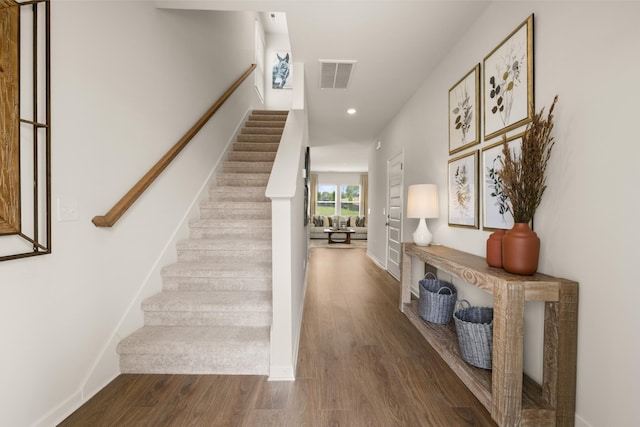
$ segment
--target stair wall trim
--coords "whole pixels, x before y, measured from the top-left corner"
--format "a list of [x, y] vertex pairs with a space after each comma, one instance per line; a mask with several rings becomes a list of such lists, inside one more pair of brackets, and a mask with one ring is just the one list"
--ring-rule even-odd
[[[143, 314], [140, 308], [142, 301], [146, 298], [163, 290], [160, 270], [165, 266], [176, 262], [177, 258], [176, 248], [178, 241], [187, 238], [189, 234], [189, 221], [198, 216], [200, 202], [208, 198], [208, 189], [217, 172], [221, 170], [228, 151], [237, 138], [243, 125], [254, 108], [250, 105], [226, 143], [225, 148], [216, 162], [183, 216], [174, 229], [159, 255], [140, 284], [131, 301], [122, 315], [109, 339], [101, 350], [81, 386], [81, 395], [87, 400], [120, 374], [119, 361], [119, 356], [116, 351], [117, 344], [124, 338], [144, 325]], [[83, 403], [79, 402], [78, 407]]]

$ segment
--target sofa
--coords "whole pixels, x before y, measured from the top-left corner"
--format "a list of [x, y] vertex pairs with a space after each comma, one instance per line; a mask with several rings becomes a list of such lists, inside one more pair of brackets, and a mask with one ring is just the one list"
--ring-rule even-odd
[[351, 216], [347, 217], [343, 216], [329, 216], [315, 215], [311, 217], [309, 225], [311, 239], [327, 239], [327, 235], [323, 230], [327, 228], [334, 227], [334, 224], [339, 224], [339, 228], [348, 228], [352, 229], [356, 232], [350, 236], [352, 240], [367, 240], [367, 231], [366, 218], [363, 216]]

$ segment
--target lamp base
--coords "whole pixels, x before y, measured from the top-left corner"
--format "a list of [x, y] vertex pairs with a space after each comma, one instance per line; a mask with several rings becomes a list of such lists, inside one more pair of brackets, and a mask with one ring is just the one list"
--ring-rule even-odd
[[413, 234], [413, 239], [414, 243], [418, 246], [428, 246], [432, 241], [433, 237], [426, 224], [426, 220], [424, 218], [420, 218], [418, 226]]

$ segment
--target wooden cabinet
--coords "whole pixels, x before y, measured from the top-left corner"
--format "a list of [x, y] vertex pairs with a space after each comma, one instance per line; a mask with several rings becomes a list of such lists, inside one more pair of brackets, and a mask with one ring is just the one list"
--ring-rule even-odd
[[[442, 246], [419, 247], [412, 243], [403, 243], [401, 310], [486, 408], [499, 426], [574, 426], [575, 409], [578, 284], [570, 280], [560, 279], [541, 274], [530, 276], [519, 276], [488, 266], [484, 258]], [[414, 259], [455, 276], [470, 284], [493, 294], [494, 310], [492, 370], [483, 370], [466, 363], [460, 356], [454, 322], [447, 325], [438, 325], [425, 322], [418, 315], [417, 302], [411, 300], [411, 265]], [[541, 301], [545, 303], [543, 361], [543, 380], [541, 386], [523, 373], [524, 301]]]

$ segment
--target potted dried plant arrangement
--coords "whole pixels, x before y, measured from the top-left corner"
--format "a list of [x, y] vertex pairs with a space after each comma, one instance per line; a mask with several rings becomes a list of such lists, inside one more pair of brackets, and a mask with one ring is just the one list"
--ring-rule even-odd
[[555, 141], [551, 134], [553, 127], [553, 112], [558, 98], [556, 94], [546, 118], [543, 117], [544, 108], [538, 113], [534, 114], [523, 135], [520, 155], [516, 156], [505, 143], [503, 148], [502, 167], [499, 173], [504, 193], [508, 196], [514, 220], [514, 227], [505, 233], [503, 240], [503, 267], [506, 271], [517, 274], [528, 275], [534, 274], [537, 270], [539, 256], [540, 240], [536, 233], [532, 231], [529, 225], [546, 189], [546, 174], [547, 166]]

